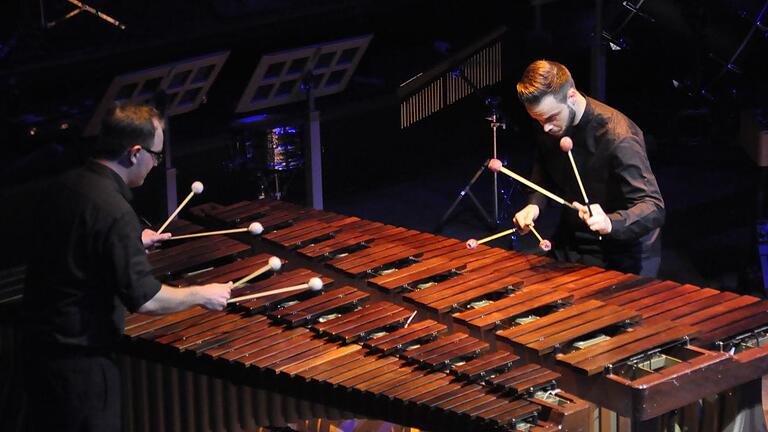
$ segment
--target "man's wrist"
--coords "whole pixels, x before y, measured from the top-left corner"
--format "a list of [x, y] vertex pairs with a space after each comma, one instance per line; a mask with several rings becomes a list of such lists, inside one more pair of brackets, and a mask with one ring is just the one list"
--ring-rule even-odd
[[204, 299], [202, 291], [200, 286], [196, 285], [184, 288], [179, 288], [182, 289], [188, 290], [188, 294], [191, 304], [195, 305], [199, 305], [203, 304], [203, 299]]

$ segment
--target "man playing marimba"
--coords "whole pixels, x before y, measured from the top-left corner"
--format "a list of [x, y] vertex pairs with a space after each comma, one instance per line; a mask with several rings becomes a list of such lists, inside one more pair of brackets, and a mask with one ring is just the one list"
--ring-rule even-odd
[[138, 219], [129, 202], [131, 198], [130, 188], [140, 186], [151, 169], [160, 162], [163, 144], [162, 124], [157, 111], [150, 107], [130, 105], [115, 108], [105, 117], [98, 145], [92, 150], [92, 159], [82, 167], [67, 173], [46, 186], [30, 210], [36, 221], [31, 240], [36, 247], [30, 253], [24, 299], [24, 363], [28, 405], [27, 421], [31, 430], [60, 431], [120, 431], [120, 377], [113, 353], [123, 331], [125, 310], [159, 314], [174, 312], [198, 305], [215, 310], [223, 310], [230, 295], [231, 283], [178, 288], [163, 285], [152, 276], [145, 249], [168, 237], [149, 230], [142, 232]]
[[[588, 199], [595, 203], [587, 207], [574, 202], [577, 212], [565, 210], [553, 239], [554, 256], [561, 260], [579, 262], [643, 275], [656, 276], [660, 262], [660, 230], [665, 218], [664, 202], [648, 160], [642, 131], [622, 113], [577, 91], [570, 73], [566, 67], [553, 61], [539, 60], [528, 66], [517, 86], [518, 96], [531, 117], [538, 121], [549, 136], [544, 135], [538, 148], [531, 181], [553, 191], [568, 201], [584, 202]], [[529, 197], [529, 204], [514, 216], [515, 223], [522, 228], [531, 227], [546, 203], [546, 197], [537, 191]]]

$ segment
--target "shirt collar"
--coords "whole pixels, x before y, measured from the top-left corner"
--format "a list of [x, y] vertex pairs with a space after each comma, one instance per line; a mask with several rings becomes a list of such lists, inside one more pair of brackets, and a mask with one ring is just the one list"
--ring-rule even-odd
[[132, 199], [132, 193], [130, 189], [119, 174], [107, 166], [91, 159], [86, 163], [85, 168], [90, 171], [104, 178], [109, 180], [114, 184], [116, 191], [122, 195], [125, 199], [125, 200], [130, 202]]
[[585, 109], [579, 122], [575, 127], [585, 127], [594, 120], [595, 114], [594, 106], [590, 97], [587, 96], [582, 93], [586, 101]]

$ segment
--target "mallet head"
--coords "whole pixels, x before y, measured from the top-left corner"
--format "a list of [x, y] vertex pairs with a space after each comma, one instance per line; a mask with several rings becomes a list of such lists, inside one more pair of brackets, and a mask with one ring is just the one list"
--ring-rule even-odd
[[572, 150], [573, 146], [573, 142], [571, 138], [567, 136], [563, 136], [560, 141], [560, 147], [562, 151], [567, 153], [568, 152]]
[[277, 271], [281, 268], [282, 264], [282, 260], [278, 257], [277, 256], [273, 256], [269, 258], [268, 263], [273, 271]]
[[262, 225], [258, 222], [254, 222], [249, 225], [248, 230], [250, 234], [255, 235], [260, 235], [263, 231], [264, 229]]
[[501, 161], [497, 159], [491, 159], [488, 163], [488, 167], [491, 171], [495, 172], [499, 172], [503, 165]]
[[317, 277], [312, 277], [314, 278], [309, 279], [308, 284], [309, 288], [313, 291], [318, 291], [323, 288], [323, 283], [321, 279]]
[[203, 183], [199, 181], [195, 181], [191, 186], [191, 190], [196, 194], [200, 194], [203, 192], [204, 188]]

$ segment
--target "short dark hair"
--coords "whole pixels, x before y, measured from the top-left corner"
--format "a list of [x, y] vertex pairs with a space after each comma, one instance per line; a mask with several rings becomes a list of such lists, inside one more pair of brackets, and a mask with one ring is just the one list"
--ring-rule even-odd
[[527, 67], [516, 87], [519, 99], [525, 105], [538, 104], [546, 95], [551, 95], [559, 102], [565, 102], [568, 90], [575, 87], [572, 77], [568, 69], [563, 65], [554, 61], [544, 60], [537, 60]]
[[91, 149], [91, 156], [111, 160], [116, 160], [125, 152], [134, 145], [151, 148], [156, 130], [154, 120], [162, 121], [158, 112], [154, 107], [142, 104], [114, 105], [106, 114], [103, 119], [99, 138]]

